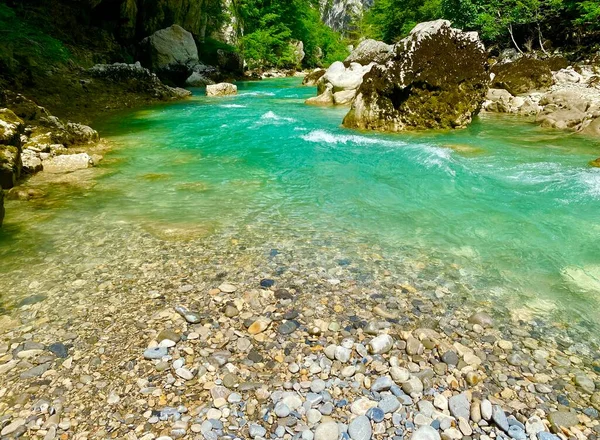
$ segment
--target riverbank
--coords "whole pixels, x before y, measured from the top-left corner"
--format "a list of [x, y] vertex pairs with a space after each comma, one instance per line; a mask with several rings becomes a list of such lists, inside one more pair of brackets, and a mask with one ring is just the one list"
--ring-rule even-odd
[[[347, 131], [338, 127], [343, 110], [305, 107], [303, 103], [312, 90], [299, 87], [296, 79], [239, 85], [239, 95], [214, 101], [201, 97], [120, 116], [100, 127], [116, 145], [98, 168], [76, 172], [95, 174], [84, 186], [53, 185], [44, 199], [32, 200], [7, 224], [2, 236], [2, 327], [0, 339], [0, 426], [4, 435], [43, 438], [270, 438], [336, 439], [346, 429], [351, 438], [490, 438], [547, 432], [537, 438], [594, 438], [598, 436], [598, 343], [592, 318], [597, 303], [579, 287], [560, 291], [560, 278], [586, 281], [574, 269], [585, 266], [589, 239], [567, 228], [591, 232], [596, 213], [595, 170], [582, 169], [581, 150], [591, 155], [595, 148], [557, 131], [544, 131], [506, 119], [477, 123], [466, 131], [435, 135], [420, 133], [398, 137]], [[572, 270], [565, 276], [556, 267], [538, 265], [544, 252]], [[545, 240], [544, 230], [556, 238], [566, 234], [568, 242]], [[527, 277], [532, 282], [529, 294], [518, 289]], [[516, 266], [523, 266], [524, 277], [507, 273]], [[508, 214], [508, 206], [518, 207], [518, 222]], [[353, 207], [369, 202], [360, 219]], [[540, 236], [542, 253], [530, 238]], [[474, 233], [487, 224], [490, 234]], [[542, 295], [551, 289], [557, 297]]]

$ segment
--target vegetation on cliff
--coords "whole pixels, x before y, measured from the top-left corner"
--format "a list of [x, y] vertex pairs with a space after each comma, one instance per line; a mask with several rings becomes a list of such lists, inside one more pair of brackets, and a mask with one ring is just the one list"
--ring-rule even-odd
[[242, 40], [242, 50], [250, 67], [269, 66], [284, 68], [291, 68], [298, 67], [298, 59], [295, 52], [293, 41], [303, 41], [305, 56], [301, 63], [308, 68], [324, 64], [330, 64], [347, 56], [345, 46], [339, 34], [321, 22], [318, 6], [309, 0], [242, 0], [239, 6], [239, 14], [245, 29], [245, 35]]
[[584, 47], [589, 53], [600, 46], [600, 2], [592, 0], [375, 0], [374, 6], [368, 11], [359, 26], [361, 34], [388, 42], [394, 42], [404, 37], [419, 22], [442, 18], [452, 21], [454, 26], [467, 30], [477, 30], [486, 43], [503, 47], [511, 46], [520, 51], [535, 49], [547, 50], [555, 46]]

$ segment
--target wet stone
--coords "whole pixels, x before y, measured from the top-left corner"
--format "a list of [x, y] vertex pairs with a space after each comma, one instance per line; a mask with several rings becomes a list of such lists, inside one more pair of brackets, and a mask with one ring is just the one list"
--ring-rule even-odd
[[283, 335], [287, 335], [292, 333], [298, 329], [298, 324], [294, 321], [289, 320], [285, 320], [280, 324], [278, 328], [278, 332]]
[[383, 421], [385, 414], [385, 412], [378, 407], [375, 407], [371, 408], [367, 411], [366, 416], [367, 417], [374, 422], [378, 423], [379, 422]]
[[557, 411], [549, 414], [548, 419], [553, 429], [554, 430], [559, 431], [560, 427], [569, 428], [578, 424], [579, 422], [576, 413], [567, 411]]
[[390, 389], [394, 384], [394, 383], [391, 378], [387, 377], [386, 375], [375, 380], [371, 386], [371, 390], [377, 392], [385, 391]]
[[264, 288], [269, 288], [275, 285], [275, 281], [272, 279], [262, 279], [260, 282], [260, 286]]
[[453, 351], [447, 351], [447, 352], [443, 354], [442, 359], [443, 362], [448, 365], [454, 365], [452, 366], [458, 365], [459, 359], [458, 355]]
[[48, 350], [60, 358], [67, 358], [68, 356], [68, 348], [62, 343], [59, 342], [51, 344], [48, 348]]

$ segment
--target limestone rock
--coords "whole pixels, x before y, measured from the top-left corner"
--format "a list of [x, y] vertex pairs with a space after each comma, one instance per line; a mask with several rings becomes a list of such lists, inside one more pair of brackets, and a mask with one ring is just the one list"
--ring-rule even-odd
[[227, 83], [220, 83], [212, 85], [207, 85], [206, 90], [206, 96], [222, 96], [233, 95], [237, 94], [237, 86], [233, 84]]
[[408, 36], [395, 45], [393, 55], [385, 65], [376, 65], [366, 74], [350, 111], [344, 120], [344, 125], [352, 128], [396, 131], [432, 128], [462, 128], [468, 125], [483, 103], [487, 89], [488, 77], [485, 50], [476, 33], [459, 31], [450, 27], [450, 22], [442, 19], [417, 25]]
[[310, 98], [305, 102], [308, 104], [331, 105], [337, 104], [342, 105], [351, 103], [355, 96], [358, 88], [361, 84], [364, 76], [371, 69], [374, 64], [363, 66], [357, 63], [352, 63], [347, 67], [341, 62], [335, 62], [326, 71], [317, 82], [318, 94], [317, 98]]
[[293, 61], [296, 67], [300, 67], [305, 57], [304, 44], [302, 41], [294, 40], [290, 40], [289, 44], [293, 54]]
[[344, 61], [346, 63], [358, 63], [364, 66], [374, 62], [380, 64], [385, 63], [392, 53], [394, 47], [383, 42], [371, 39], [367, 39], [360, 42], [359, 44]]

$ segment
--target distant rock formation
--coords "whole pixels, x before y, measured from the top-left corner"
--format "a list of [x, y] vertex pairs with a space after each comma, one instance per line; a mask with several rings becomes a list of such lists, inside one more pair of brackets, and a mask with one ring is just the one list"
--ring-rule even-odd
[[486, 52], [477, 34], [452, 28], [449, 21], [437, 20], [418, 24], [407, 37], [395, 45], [393, 54], [385, 64], [375, 64], [365, 76], [350, 111], [344, 120], [344, 125], [348, 127], [389, 131], [399, 131], [415, 129], [438, 129], [466, 127], [480, 108], [485, 98], [489, 80]]
[[323, 22], [328, 26], [337, 31], [343, 32], [350, 29], [354, 20], [360, 19], [366, 10], [374, 5], [374, 0], [320, 0], [321, 17]]

